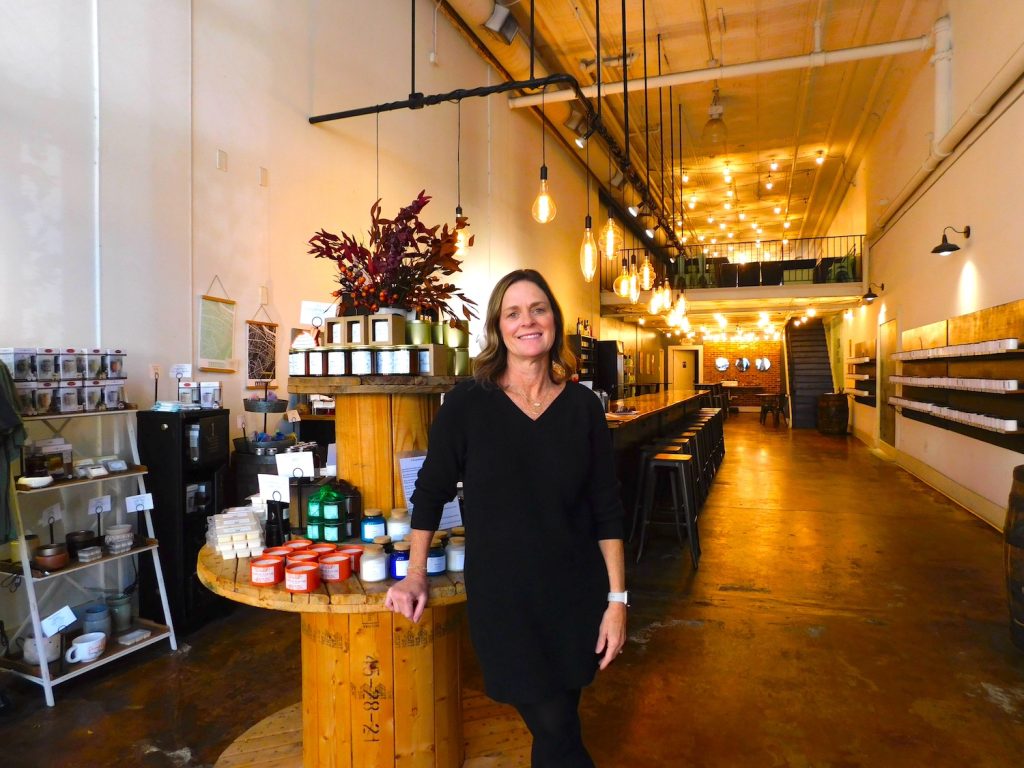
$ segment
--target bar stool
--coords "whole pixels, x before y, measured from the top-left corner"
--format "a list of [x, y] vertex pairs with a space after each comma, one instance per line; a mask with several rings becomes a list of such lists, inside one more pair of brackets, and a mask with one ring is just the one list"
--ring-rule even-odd
[[636, 532], [637, 524], [640, 517], [645, 491], [650, 460], [659, 453], [682, 453], [682, 447], [669, 445], [660, 440], [652, 442], [641, 447], [638, 453], [637, 483], [633, 507], [633, 516], [628, 541], [632, 541]]
[[670, 452], [677, 452], [693, 457], [694, 514], [696, 518], [698, 516], [708, 495], [710, 479], [703, 470], [703, 454], [704, 450], [701, 446], [696, 432], [690, 431], [661, 441], [661, 445], [674, 449]]
[[695, 505], [693, 491], [693, 457], [676, 453], [657, 453], [650, 458], [647, 471], [648, 475], [645, 483], [643, 503], [640, 510], [640, 538], [636, 560], [637, 564], [642, 556], [648, 526], [653, 523], [654, 501], [658, 470], [668, 475], [677, 537], [682, 546], [682, 525], [686, 528], [693, 567], [697, 568], [701, 552], [695, 512]]

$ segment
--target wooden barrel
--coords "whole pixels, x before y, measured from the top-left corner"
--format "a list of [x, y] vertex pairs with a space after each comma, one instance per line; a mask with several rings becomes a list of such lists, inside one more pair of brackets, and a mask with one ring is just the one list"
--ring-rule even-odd
[[817, 412], [817, 430], [823, 434], [844, 435], [848, 433], [849, 413], [849, 408], [847, 396], [841, 393], [825, 393], [818, 397]]
[[1010, 632], [1013, 643], [1024, 651], [1024, 464], [1014, 468], [1012, 481], [1004, 527], [1004, 554], [1008, 605], [1010, 614]]

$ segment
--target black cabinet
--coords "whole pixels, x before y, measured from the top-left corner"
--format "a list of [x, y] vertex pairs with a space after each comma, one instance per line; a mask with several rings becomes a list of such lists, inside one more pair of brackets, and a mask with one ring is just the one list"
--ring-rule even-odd
[[[159, 553], [168, 601], [176, 630], [188, 633], [212, 618], [229, 612], [233, 603], [217, 596], [200, 583], [196, 571], [198, 554], [205, 541], [208, 517], [226, 507], [225, 484], [229, 454], [228, 409], [175, 412], [138, 412], [138, 431], [140, 459], [149, 468], [148, 487], [154, 498], [153, 526], [160, 545]], [[140, 615], [157, 619], [162, 613], [156, 576], [151, 564], [140, 571]]]
[[570, 349], [577, 358], [578, 377], [582, 381], [593, 381], [596, 373], [595, 362], [595, 341], [591, 336], [572, 334], [566, 337]]

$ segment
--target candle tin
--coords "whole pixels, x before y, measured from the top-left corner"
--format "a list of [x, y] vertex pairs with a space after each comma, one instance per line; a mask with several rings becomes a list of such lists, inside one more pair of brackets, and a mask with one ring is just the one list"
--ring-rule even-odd
[[285, 573], [285, 587], [289, 592], [298, 593], [309, 593], [320, 587], [320, 568], [317, 562], [306, 562], [287, 566]]
[[307, 538], [296, 538], [298, 539], [293, 539], [284, 543], [283, 546], [291, 550], [297, 551], [309, 548], [314, 542], [313, 542]]
[[322, 581], [327, 582], [335, 582], [342, 581], [350, 577], [352, 564], [348, 556], [340, 553], [333, 553], [324, 556], [320, 560], [320, 572]]
[[263, 556], [252, 560], [250, 564], [250, 580], [253, 585], [272, 585], [280, 583], [284, 577], [284, 560], [280, 557], [267, 556]]
[[347, 544], [339, 548], [339, 553], [348, 556], [352, 564], [352, 572], [358, 572], [360, 567], [360, 562], [364, 549], [362, 546], [351, 544]]
[[275, 557], [286, 558], [292, 551], [286, 547], [270, 547], [265, 549], [262, 554], [266, 557]]
[[299, 551], [293, 551], [287, 556], [286, 561], [288, 565], [306, 562], [316, 562], [320, 559], [318, 553], [307, 550], [303, 550]]
[[337, 545], [332, 543], [324, 542], [322, 543], [315, 544], [308, 548], [308, 551], [316, 553], [322, 557], [326, 555], [335, 553], [337, 550]]

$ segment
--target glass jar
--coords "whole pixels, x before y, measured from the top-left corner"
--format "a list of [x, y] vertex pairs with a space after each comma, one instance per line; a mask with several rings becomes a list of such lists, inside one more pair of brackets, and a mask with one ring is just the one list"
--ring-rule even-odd
[[340, 525], [341, 521], [341, 497], [333, 487], [329, 485], [325, 485], [320, 496], [320, 500], [321, 514], [324, 524], [331, 524]]
[[446, 557], [446, 564], [448, 572], [463, 572], [465, 567], [465, 541], [464, 537], [454, 536], [450, 539], [448, 546], [445, 551]]
[[396, 508], [391, 510], [391, 513], [387, 521], [387, 532], [393, 541], [399, 541], [409, 533], [411, 529], [410, 520], [406, 508]]
[[324, 540], [324, 535], [323, 526], [321, 518], [317, 517], [318, 518], [307, 518], [306, 537], [315, 542]]
[[360, 579], [364, 582], [377, 582], [384, 581], [387, 577], [388, 566], [387, 559], [383, 551], [376, 547], [367, 546], [364, 550], [360, 559], [359, 570]]
[[131, 595], [121, 594], [113, 595], [106, 597], [106, 603], [112, 618], [112, 628], [114, 633], [117, 634], [127, 631], [131, 625], [132, 614]]
[[381, 509], [372, 508], [365, 510], [365, 515], [362, 521], [360, 535], [361, 540], [366, 543], [372, 543], [375, 537], [379, 536], [386, 535], [386, 523]]
[[428, 553], [427, 564], [427, 575], [431, 576], [443, 574], [446, 568], [446, 557], [444, 548], [438, 545], [432, 545]]
[[333, 543], [338, 544], [341, 540], [341, 533], [342, 529], [340, 525], [336, 522], [324, 522], [322, 526], [322, 541], [329, 543]]
[[406, 542], [399, 542], [393, 546], [393, 549], [389, 557], [389, 576], [391, 579], [398, 580], [404, 579], [407, 575], [410, 556], [410, 545]]

